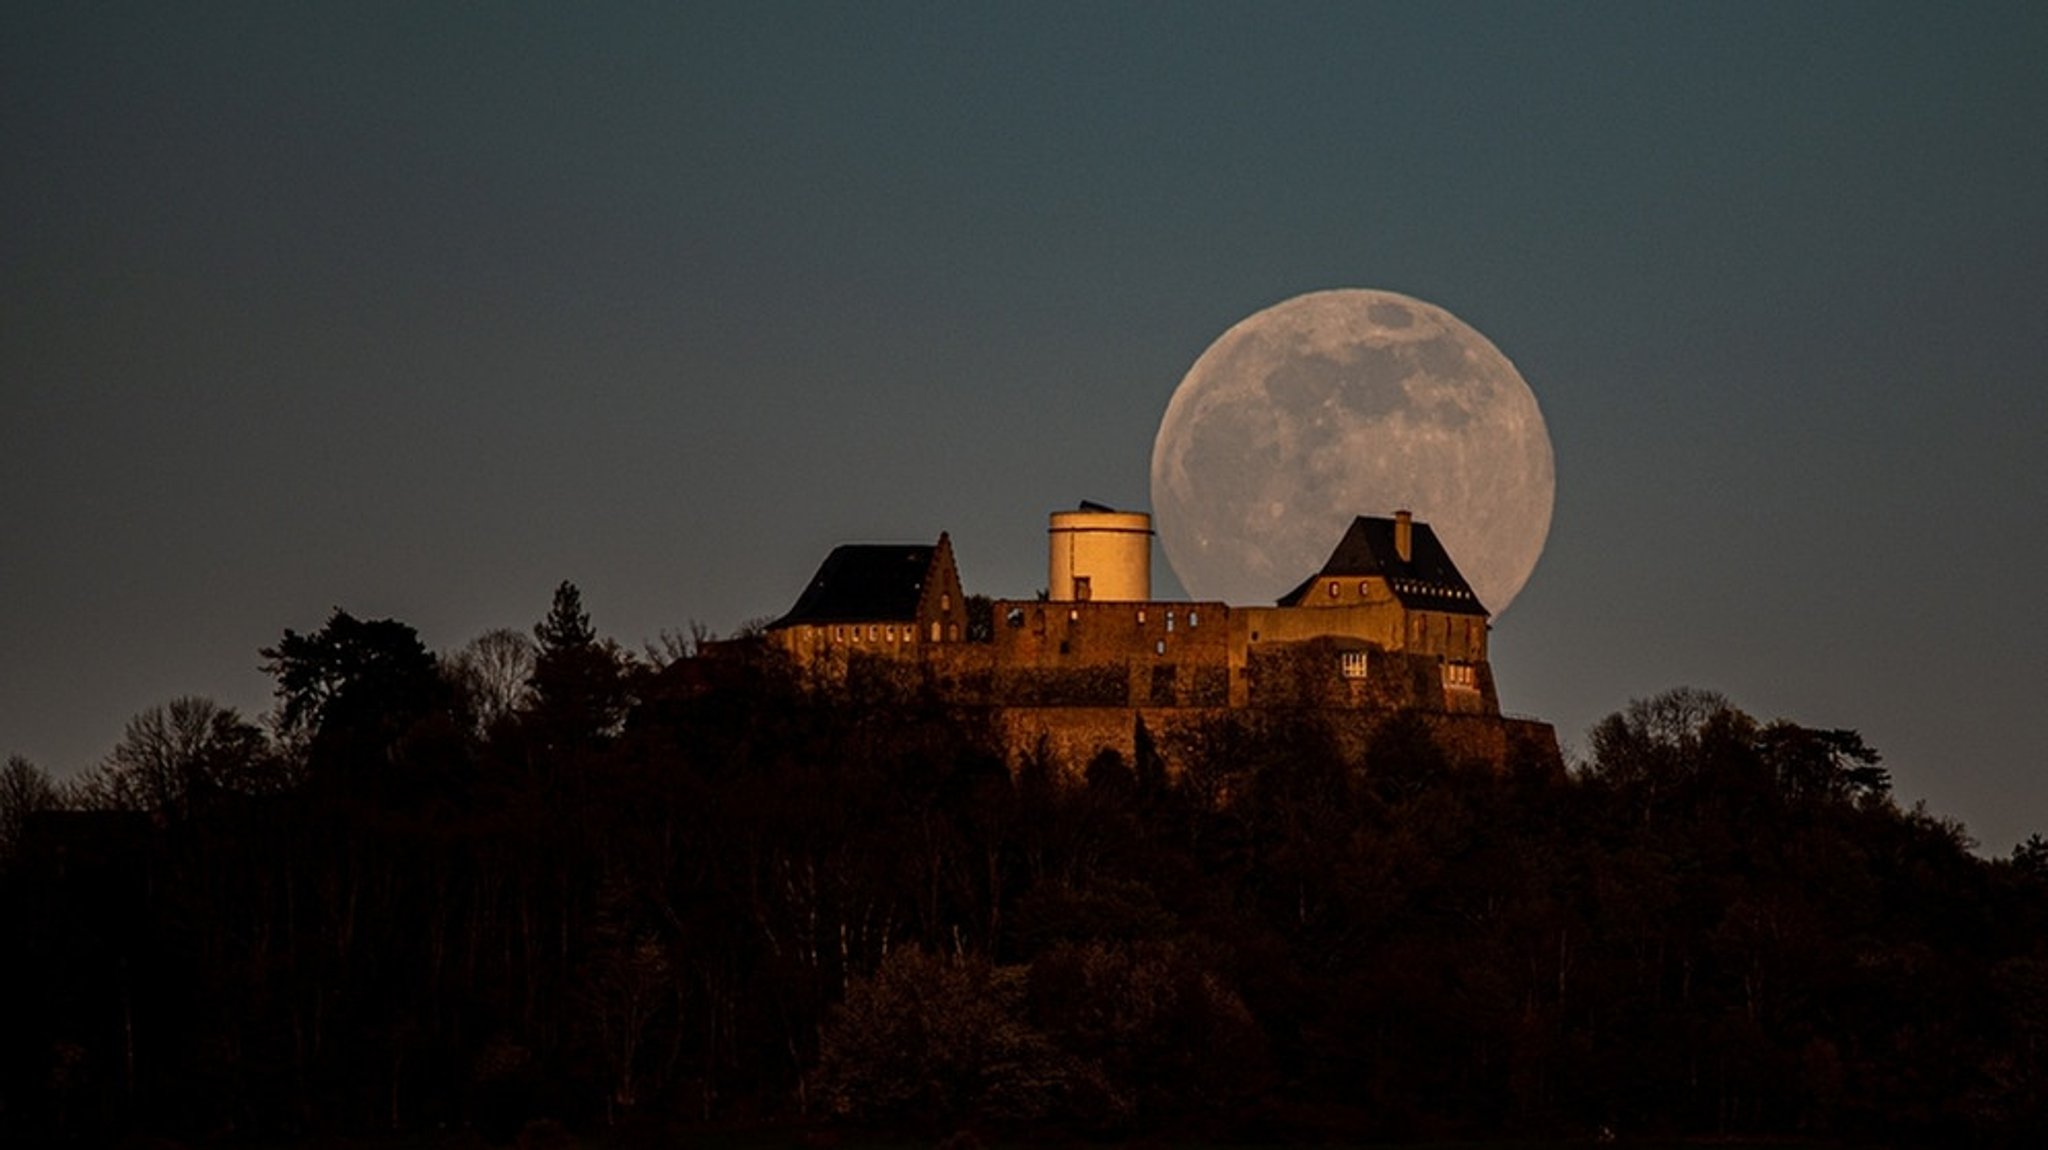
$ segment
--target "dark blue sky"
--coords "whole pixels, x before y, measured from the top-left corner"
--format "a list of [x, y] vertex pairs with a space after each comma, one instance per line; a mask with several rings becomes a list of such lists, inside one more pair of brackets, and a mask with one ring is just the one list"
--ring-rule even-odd
[[258, 712], [269, 702], [255, 650], [339, 607], [411, 622], [438, 648], [541, 616], [556, 580], [578, 581], [599, 628], [630, 645], [698, 619], [719, 631], [787, 607], [833, 542], [954, 537], [970, 589], [1026, 596], [1043, 584], [1044, 514], [1084, 498], [1143, 507], [1156, 421], [1186, 367], [1230, 323], [1289, 295], [1335, 286], [1386, 287], [1443, 305], [1493, 339], [1536, 389], [1555, 442], [1560, 491], [1548, 553], [1494, 638], [1505, 705], [1553, 720], [1568, 744], [1627, 699], [1682, 684], [1718, 688], [1757, 715], [1859, 729], [1886, 755], [1903, 798], [1963, 819], [1994, 853], [2048, 824], [2048, 760], [2035, 720], [2048, 669], [2038, 584], [2048, 558], [2048, 10], [2039, 5], [917, 5], [90, 5], [15, 1], [0, 18], [0, 747], [67, 774], [104, 754], [135, 710], [189, 692]]

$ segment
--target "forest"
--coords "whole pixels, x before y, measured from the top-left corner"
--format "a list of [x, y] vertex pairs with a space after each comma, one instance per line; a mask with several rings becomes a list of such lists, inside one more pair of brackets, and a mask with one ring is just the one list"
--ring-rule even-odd
[[637, 654], [595, 634], [575, 586], [563, 583], [541, 622], [437, 655], [404, 623], [334, 614], [260, 652], [278, 705], [255, 718], [195, 697], [140, 712], [102, 763], [63, 782], [18, 756], [0, 774], [0, 1144], [97, 1145], [128, 1137], [211, 1143], [436, 1130], [501, 1145], [543, 1126], [619, 1144], [672, 1144], [678, 1131], [785, 1130], [797, 1135], [1090, 1141], [1333, 1142], [1570, 1138], [1783, 1137], [1831, 1143], [2025, 1144], [2048, 1123], [2048, 841], [1987, 860], [1958, 823], [1896, 801], [1879, 755], [1855, 733], [1752, 718], [1711, 692], [1680, 688], [1628, 703], [1587, 734], [1584, 761], [1483, 766], [1446, 759], [1419, 723], [1392, 714], [1362, 750], [1345, 750], [1312, 712], [1251, 711], [1079, 766], [997, 747], [973, 712], [941, 705], [901, 666], [875, 660], [829, 690], [805, 682], [760, 645], [680, 640]]

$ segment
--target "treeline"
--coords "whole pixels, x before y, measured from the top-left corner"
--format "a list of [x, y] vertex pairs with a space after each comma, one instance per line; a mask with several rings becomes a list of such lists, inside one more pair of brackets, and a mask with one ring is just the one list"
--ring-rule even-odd
[[1961, 826], [1894, 803], [1879, 758], [1852, 733], [1754, 721], [1712, 694], [1683, 690], [1634, 704], [1597, 726], [1585, 764], [1482, 767], [1447, 760], [1420, 725], [1395, 716], [1351, 752], [1310, 713], [1256, 713], [1072, 771], [1032, 753], [1014, 771], [973, 715], [943, 707], [888, 663], [862, 664], [835, 690], [810, 690], [765, 651], [739, 645], [641, 658], [598, 638], [568, 584], [532, 637], [504, 631], [438, 658], [402, 623], [333, 617], [264, 651], [280, 705], [265, 724], [195, 699], [145, 711], [102, 766], [64, 787], [17, 759], [0, 778], [0, 1143], [465, 1128], [502, 1140], [537, 1119], [590, 1128], [781, 1120], [935, 1133], [967, 1127], [1103, 1138], [1151, 1135], [1365, 1140], [1533, 1135], [1773, 1135], [2020, 1144], [2048, 1124], [2048, 845], [2037, 838], [2003, 861], [1977, 859]]

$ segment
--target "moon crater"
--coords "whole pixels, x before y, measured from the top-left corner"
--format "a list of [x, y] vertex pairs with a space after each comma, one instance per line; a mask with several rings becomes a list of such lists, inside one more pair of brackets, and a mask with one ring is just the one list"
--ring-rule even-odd
[[1168, 404], [1155, 441], [1150, 471], [1155, 520], [1168, 559], [1190, 596], [1239, 603], [1271, 601], [1320, 567], [1353, 517], [1408, 509], [1432, 525], [1485, 606], [1499, 616], [1525, 585], [1546, 541], [1554, 499], [1554, 465], [1550, 439], [1533, 393], [1509, 360], [1486, 338], [1440, 307], [1392, 292], [1354, 289], [1309, 293], [1258, 312], [1230, 328], [1197, 359]]

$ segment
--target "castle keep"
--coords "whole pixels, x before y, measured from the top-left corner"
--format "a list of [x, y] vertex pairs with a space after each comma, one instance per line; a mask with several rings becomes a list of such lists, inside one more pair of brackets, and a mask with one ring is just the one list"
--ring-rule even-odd
[[1046, 597], [994, 601], [984, 633], [974, 635], [948, 535], [931, 545], [846, 545], [833, 549], [789, 612], [769, 625], [765, 637], [809, 673], [837, 679], [855, 659], [881, 658], [913, 666], [952, 702], [989, 710], [1013, 753], [1042, 744], [1069, 761], [1082, 762], [1102, 748], [1131, 752], [1138, 722], [1157, 735], [1227, 712], [1317, 710], [1364, 735], [1394, 713], [1419, 716], [1452, 754], [1501, 764], [1518, 751], [1556, 760], [1555, 734], [1546, 724], [1502, 717], [1488, 659], [1488, 614], [1429, 525], [1404, 512], [1354, 520], [1322, 567], [1270, 607], [1152, 598], [1150, 516], [1086, 503], [1050, 516]]

